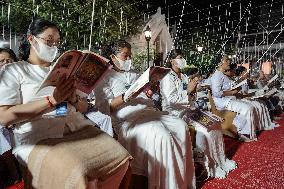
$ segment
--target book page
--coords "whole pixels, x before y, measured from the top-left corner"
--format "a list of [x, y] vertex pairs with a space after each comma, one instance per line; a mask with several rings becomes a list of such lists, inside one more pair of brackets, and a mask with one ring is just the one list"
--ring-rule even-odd
[[137, 96], [147, 85], [151, 85], [154, 84], [162, 79], [165, 75], [169, 73], [171, 69], [157, 66], [153, 66], [149, 68], [137, 79], [125, 93], [125, 94], [124, 98], [127, 99]]
[[87, 94], [89, 94], [107, 73], [111, 68], [111, 65], [98, 55], [94, 53], [87, 53], [89, 54], [84, 54], [84, 59], [78, 68], [79, 69], [76, 69], [74, 73], [75, 81], [75, 87], [79, 90]]
[[188, 110], [184, 116], [183, 117], [186, 123], [190, 124], [195, 125], [195, 124], [191, 122], [195, 122], [199, 123], [199, 126], [201, 126], [207, 130], [209, 131], [211, 130], [220, 129], [221, 122], [218, 116], [213, 115], [208, 112], [203, 111], [199, 109], [195, 109], [193, 110]]
[[272, 89], [272, 90], [265, 92], [266, 91], [261, 91], [257, 93], [256, 94], [256, 95], [251, 97], [250, 99], [255, 99], [264, 97], [268, 97], [272, 95], [273, 95], [279, 91], [275, 88]]
[[150, 69], [152, 68], [148, 68], [139, 78], [135, 81], [125, 93], [124, 99], [129, 99], [133, 94], [137, 92], [142, 88], [148, 83], [149, 83], [150, 79], [149, 80], [150, 74]]
[[67, 79], [71, 77], [75, 77], [75, 86], [77, 90], [82, 92], [88, 94], [93, 90], [96, 85], [111, 67], [107, 60], [96, 54], [91, 52], [85, 53], [75, 50], [71, 50], [73, 51], [68, 51], [62, 54], [58, 59], [56, 63], [43, 81], [38, 90], [36, 94], [43, 92], [39, 92], [48, 86], [55, 86], [61, 75], [65, 74]]
[[267, 85], [271, 83], [278, 78], [278, 74], [277, 74], [271, 78], [267, 83]]
[[47, 86], [55, 86], [58, 81], [59, 78], [64, 74], [66, 74], [66, 78], [69, 78], [74, 70], [76, 66], [76, 64], [80, 61], [82, 57], [82, 53], [79, 51], [68, 51], [64, 53], [58, 58], [58, 59], [52, 69], [48, 74], [41, 84], [39, 88], [37, 93], [43, 88]]
[[236, 89], [242, 86], [243, 85], [247, 84], [247, 79], [244, 80], [231, 88], [231, 90], [232, 90]]

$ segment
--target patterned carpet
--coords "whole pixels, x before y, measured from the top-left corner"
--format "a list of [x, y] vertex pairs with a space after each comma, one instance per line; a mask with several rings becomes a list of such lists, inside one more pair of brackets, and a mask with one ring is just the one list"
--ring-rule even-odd
[[271, 131], [264, 131], [260, 133], [258, 137], [258, 141], [254, 142], [246, 143], [241, 143], [235, 140], [229, 138], [225, 138], [226, 151], [227, 155], [238, 163], [238, 168], [230, 173], [226, 179], [212, 179], [200, 184], [198, 188], [207, 189], [284, 189], [284, 115], [282, 115], [283, 119], [277, 122], [281, 125], [280, 126]]

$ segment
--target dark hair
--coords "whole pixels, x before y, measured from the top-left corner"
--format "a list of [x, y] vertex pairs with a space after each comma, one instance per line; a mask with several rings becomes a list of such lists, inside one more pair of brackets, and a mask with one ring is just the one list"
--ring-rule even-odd
[[30, 44], [28, 40], [27, 41], [27, 36], [32, 35], [36, 36], [42, 33], [45, 29], [50, 28], [56, 28], [59, 32], [60, 34], [60, 31], [56, 24], [53, 23], [47, 20], [45, 20], [41, 18], [34, 18], [30, 24], [27, 33], [27, 35], [23, 36], [21, 43], [19, 47], [19, 58], [22, 60], [26, 60], [29, 58], [30, 50]]
[[184, 54], [182, 50], [178, 49], [175, 49], [171, 50], [168, 54], [167, 60], [168, 60], [166, 64], [167, 66], [167, 67], [171, 68], [172, 67], [171, 60], [176, 58], [177, 56], [182, 55], [183, 57]]
[[236, 69], [237, 68], [237, 64], [233, 63], [235, 64], [230, 64], [230, 69], [228, 70], [232, 71]]
[[108, 43], [102, 47], [101, 51], [101, 55], [104, 57], [109, 59], [112, 54], [116, 55], [118, 52], [119, 54], [119, 52], [121, 48], [126, 48], [124, 47], [131, 49], [131, 44], [124, 40], [117, 40], [119, 41], [115, 41]]
[[244, 66], [239, 66], [236, 70], [236, 76], [240, 76], [243, 72], [247, 70]]
[[189, 68], [188, 71], [187, 69], [185, 74], [189, 76], [192, 76], [199, 73], [199, 72], [198, 68], [195, 67], [191, 67], [193, 68]]
[[0, 53], [5, 52], [9, 54], [9, 55], [13, 60], [14, 63], [15, 61], [16, 63], [17, 59], [16, 55], [12, 49], [6, 48], [0, 48]]
[[213, 69], [209, 69], [207, 73], [204, 75], [206, 75], [205, 78], [209, 78], [212, 73], [213, 75], [214, 71]]

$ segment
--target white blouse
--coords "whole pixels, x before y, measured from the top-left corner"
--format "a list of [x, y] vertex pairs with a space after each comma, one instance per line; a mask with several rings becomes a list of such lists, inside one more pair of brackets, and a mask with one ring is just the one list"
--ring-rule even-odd
[[[110, 106], [105, 104], [108, 103], [109, 105], [114, 98], [119, 96], [126, 92], [129, 87], [136, 81], [139, 76], [140, 75], [132, 71], [128, 72], [118, 72], [114, 70], [111, 70], [104, 80], [100, 85], [95, 91], [96, 99], [100, 99], [100, 101], [96, 102], [96, 106], [98, 107], [100, 111], [109, 115], [110, 115], [110, 113], [109, 109], [105, 109]], [[152, 108], [153, 104], [152, 100], [147, 97], [143, 91], [140, 95], [134, 99], [126, 103], [125, 103], [112, 115], [114, 119], [117, 118], [121, 120], [123, 120], [127, 119], [127, 116], [134, 113], [135, 112], [149, 107]], [[104, 102], [104, 99], [108, 100], [106, 101], [108, 102]]]
[[211, 81], [211, 86], [212, 94], [216, 107], [221, 110], [225, 108], [232, 99], [236, 99], [236, 97], [232, 96], [226, 96], [224, 97], [222, 96], [224, 91], [227, 91], [231, 89], [232, 85], [232, 80], [227, 76], [220, 71], [218, 70], [217, 69], [213, 75], [212, 74]]
[[[42, 67], [38, 65], [34, 65], [24, 61], [17, 62], [5, 65], [0, 75], [0, 106], [9, 105], [13, 105], [24, 104], [33, 101], [36, 97], [36, 93], [41, 83], [50, 70], [50, 67]], [[49, 138], [58, 138], [63, 137], [64, 128], [67, 123], [71, 131], [79, 129], [84, 125], [89, 124], [89, 126], [92, 122], [85, 123], [86, 119], [80, 113], [73, 110], [69, 115], [65, 117], [53, 118], [44, 118], [41, 116], [35, 118], [28, 122], [18, 123], [13, 131], [15, 136], [15, 143], [16, 147], [14, 150], [14, 154], [18, 150], [17, 147], [24, 146], [29, 146], [31, 150], [34, 145], [41, 140]]]
[[187, 91], [188, 79], [185, 75], [181, 74], [181, 78], [179, 78], [177, 74], [176, 74], [172, 69], [170, 73], [169, 73], [161, 80], [160, 85], [160, 89], [162, 100], [162, 109], [165, 111], [171, 112], [173, 116], [178, 116], [179, 112], [180, 113], [179, 109], [183, 110], [185, 108], [181, 106], [184, 105], [188, 105], [189, 101]]

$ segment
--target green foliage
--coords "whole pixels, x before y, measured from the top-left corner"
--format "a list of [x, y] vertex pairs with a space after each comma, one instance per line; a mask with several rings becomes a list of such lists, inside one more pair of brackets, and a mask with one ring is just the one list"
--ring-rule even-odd
[[[3, 8], [3, 13], [0, 17], [1, 28], [4, 26], [8, 32], [11, 26], [11, 31], [19, 35], [25, 34], [28, 26], [33, 16], [38, 16], [52, 21], [58, 24], [61, 30], [63, 35], [62, 37], [65, 42], [64, 47], [65, 50], [72, 49], [87, 49], [89, 43], [93, 0], [34, 0], [34, 5], [32, 0], [8, 0], [0, 2]], [[139, 24], [141, 26], [141, 16], [136, 6], [137, 0], [122, 0], [118, 1], [114, 0], [96, 0], [95, 5], [93, 30], [92, 39], [92, 50], [95, 50], [99, 45], [111, 40], [116, 40], [125, 36], [137, 33]], [[8, 5], [10, 2], [10, 18], [8, 24]]]
[[[203, 73], [208, 73], [209, 70], [215, 69], [217, 65], [220, 60], [218, 60], [218, 54], [223, 53], [227, 53], [225, 54], [231, 55], [235, 54], [235, 47], [231, 44], [233, 43], [227, 43], [222, 49], [222, 45], [224, 41], [221, 38], [219, 34], [206, 32], [205, 30], [193, 30], [190, 34], [190, 35], [184, 37], [182, 41], [179, 41], [178, 45], [179, 44], [183, 44], [183, 49], [185, 52], [185, 56], [189, 65], [193, 65], [199, 68], [199, 70]], [[197, 52], [197, 46], [199, 46], [203, 47], [203, 51], [201, 52]]]
[[[134, 69], [135, 70], [139, 72], [142, 72], [146, 70], [147, 68], [147, 49], [146, 49], [142, 51], [138, 51], [134, 49], [134, 52], [132, 58], [132, 65]], [[150, 48], [149, 58], [150, 60], [150, 65], [152, 65], [153, 59], [155, 53], [154, 49], [152, 49]]]

